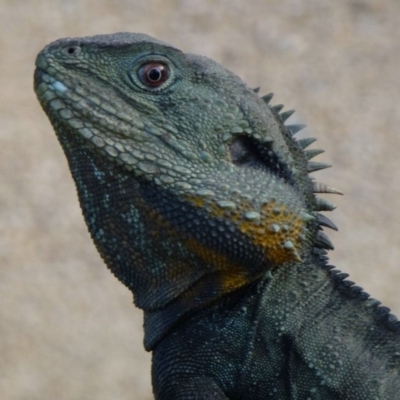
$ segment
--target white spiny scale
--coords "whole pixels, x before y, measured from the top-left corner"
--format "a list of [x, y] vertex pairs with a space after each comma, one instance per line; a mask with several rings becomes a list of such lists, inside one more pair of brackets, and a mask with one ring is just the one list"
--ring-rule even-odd
[[261, 143], [271, 143], [275, 140], [269, 136], [266, 136], [260, 139]]
[[336, 207], [334, 204], [325, 199], [317, 197], [315, 197], [315, 210], [318, 211], [333, 211]]
[[302, 260], [297, 250], [292, 241], [288, 240], [288, 241], [284, 243], [282, 247], [293, 255], [295, 260], [301, 262]]
[[313, 187], [313, 192], [316, 193], [327, 193], [343, 195], [343, 193], [337, 189], [334, 188], [322, 183], [313, 181], [315, 182], [312, 183]]
[[301, 216], [304, 222], [308, 222], [314, 220], [315, 220], [315, 216], [312, 215], [308, 213], [302, 213]]

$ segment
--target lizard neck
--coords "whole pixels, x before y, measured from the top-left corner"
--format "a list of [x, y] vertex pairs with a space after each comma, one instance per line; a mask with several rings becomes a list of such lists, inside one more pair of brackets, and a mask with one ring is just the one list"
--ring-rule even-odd
[[[282, 265], [273, 272], [266, 267], [267, 272], [262, 273], [256, 280], [244, 285], [230, 293], [221, 293], [215, 285], [218, 280], [213, 276], [207, 276], [201, 279], [184, 293], [164, 308], [153, 311], [144, 311], [144, 329], [145, 333], [144, 344], [147, 351], [153, 350], [160, 341], [184, 321], [198, 315], [203, 315], [205, 308], [213, 309], [213, 317], [220, 318], [226, 318], [227, 303], [231, 304], [242, 303], [247, 308], [250, 302], [254, 301], [253, 307], [259, 307], [259, 301], [267, 296], [269, 304], [285, 302], [290, 308], [295, 307], [295, 303], [300, 303], [304, 302], [321, 288], [321, 282], [330, 280], [327, 275], [326, 257], [320, 251], [312, 254], [305, 255], [303, 263], [295, 262], [289, 262]], [[223, 315], [217, 316], [220, 311]], [[265, 294], [260, 296], [261, 291]]]
[[[202, 208], [181, 199], [173, 193], [130, 173], [120, 166], [104, 163], [104, 159], [79, 141], [65, 138], [63, 134], [58, 135], [66, 153], [77, 188], [82, 210], [91, 235], [102, 257], [116, 277], [133, 292], [136, 305], [146, 311], [146, 321], [152, 320], [154, 315], [163, 315], [166, 306], [180, 316], [200, 307], [207, 305], [221, 297], [253, 282], [275, 267], [274, 262], [267, 258], [263, 243], [252, 239], [252, 231], [259, 237], [269, 235], [284, 239], [285, 231], [268, 233], [260, 226], [244, 228], [236, 225], [226, 218], [210, 214], [207, 208]], [[279, 252], [293, 259], [291, 249], [282, 248]], [[277, 218], [291, 218], [285, 211], [278, 210]], [[300, 257], [309, 250], [309, 246], [300, 250]], [[293, 264], [289, 261], [278, 265]]]

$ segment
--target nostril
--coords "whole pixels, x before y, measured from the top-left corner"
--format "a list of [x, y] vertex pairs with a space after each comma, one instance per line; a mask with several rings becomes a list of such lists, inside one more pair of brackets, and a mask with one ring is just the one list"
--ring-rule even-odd
[[62, 50], [63, 53], [68, 56], [78, 56], [80, 52], [81, 49], [80, 46], [74, 45], [71, 45], [64, 47]]

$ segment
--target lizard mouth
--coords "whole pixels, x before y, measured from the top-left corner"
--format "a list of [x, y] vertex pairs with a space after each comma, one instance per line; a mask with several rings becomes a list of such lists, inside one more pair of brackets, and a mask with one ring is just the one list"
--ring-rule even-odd
[[62, 93], [68, 90], [68, 87], [64, 85], [61, 81], [57, 80], [51, 76], [45, 71], [40, 68], [36, 68], [34, 74], [34, 85], [35, 91], [38, 91], [40, 84], [45, 83], [47, 84], [48, 88], [48, 89], [52, 90], [56, 92]]
[[36, 92], [37, 88], [42, 81], [42, 77], [45, 72], [41, 68], [37, 67], [34, 72], [34, 89]]
[[134, 161], [129, 154], [135, 149], [131, 146], [145, 137], [143, 130], [144, 126], [142, 122], [133, 116], [132, 107], [115, 109], [112, 104], [112, 91], [109, 99], [102, 97], [96, 89], [95, 85], [88, 85], [84, 79], [74, 78], [72, 85], [71, 79], [66, 73], [64, 79], [57, 79], [47, 68], [37, 67], [34, 74], [34, 89], [43, 108], [50, 117], [62, 122], [69, 132], [74, 132], [97, 147], [103, 149], [107, 155], [119, 158], [128, 165]]

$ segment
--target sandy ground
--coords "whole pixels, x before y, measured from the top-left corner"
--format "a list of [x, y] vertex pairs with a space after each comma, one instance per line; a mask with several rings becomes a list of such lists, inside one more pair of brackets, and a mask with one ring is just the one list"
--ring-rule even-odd
[[333, 198], [339, 207], [331, 216], [341, 229], [339, 233], [330, 235], [336, 246], [331, 258], [339, 268], [351, 274], [351, 278], [399, 315], [400, 197], [400, 111], [400, 2], [396, 0], [307, 0], [212, 1], [208, 0], [142, 1], [0, 0], [0, 183], [0, 396], [1, 400], [94, 399], [151, 399], [150, 356], [142, 348], [142, 314], [132, 304], [131, 295], [107, 270], [94, 249], [81, 216], [74, 187], [64, 156], [47, 119], [37, 103], [31, 86], [35, 56], [45, 44], [60, 37], [89, 35], [119, 31], [139, 31], [158, 37], [186, 51], [206, 55], [219, 61], [254, 86], [262, 85], [262, 93], [276, 92], [276, 102], [298, 110], [292, 121], [306, 122], [309, 127], [306, 134], [319, 137], [318, 145], [327, 151], [318, 160], [331, 162], [335, 168], [317, 175], [319, 179], [343, 190], [346, 196]]

